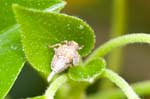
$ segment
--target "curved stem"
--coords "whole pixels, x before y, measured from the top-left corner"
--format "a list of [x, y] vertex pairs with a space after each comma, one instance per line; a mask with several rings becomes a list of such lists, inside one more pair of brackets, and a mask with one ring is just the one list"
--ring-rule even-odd
[[[115, 99], [125, 99], [125, 95], [117, 88], [114, 88], [110, 89], [106, 91], [101, 92], [101, 91], [95, 94], [90, 95], [86, 98], [89, 99], [110, 99], [110, 97], [113, 97]], [[137, 94], [143, 97], [143, 96], [150, 95], [150, 81], [142, 81], [144, 82], [139, 82], [131, 85], [134, 90], [135, 90]]]
[[64, 83], [68, 81], [68, 76], [65, 74], [64, 74], [59, 77], [53, 82], [52, 83], [48, 88], [45, 93], [46, 99], [53, 99], [54, 96], [59, 87], [63, 85]]
[[87, 62], [93, 58], [96, 57], [102, 57], [108, 53], [113, 49], [119, 47], [124, 46], [128, 44], [135, 43], [150, 43], [150, 35], [148, 34], [140, 33], [136, 33], [138, 34], [131, 34], [118, 37], [111, 40], [107, 42], [101, 46], [96, 49], [89, 57], [87, 60]]
[[[112, 0], [113, 2], [112, 7], [113, 5], [112, 10], [112, 19], [111, 24], [110, 37], [113, 38], [120, 36], [126, 33], [127, 21], [127, 17], [128, 17], [127, 13], [128, 9], [127, 10], [128, 6], [127, 8], [128, 4], [127, 3], [128, 1], [126, 0]], [[112, 71], [119, 72], [120, 74], [121, 70], [121, 66], [123, 61], [123, 49], [119, 48], [121, 49], [117, 49], [113, 51], [110, 53], [109, 54], [107, 58], [107, 64], [108, 68], [114, 70]], [[113, 87], [113, 84], [109, 82], [106, 80], [102, 80], [101, 85], [101, 90], [106, 90], [111, 87]]]
[[126, 81], [117, 74], [114, 72], [108, 69], [106, 69], [103, 75], [103, 77], [107, 78], [113, 82], [120, 88], [121, 88], [121, 89], [125, 94], [128, 98], [129, 99], [140, 99], [138, 96], [129, 85]]

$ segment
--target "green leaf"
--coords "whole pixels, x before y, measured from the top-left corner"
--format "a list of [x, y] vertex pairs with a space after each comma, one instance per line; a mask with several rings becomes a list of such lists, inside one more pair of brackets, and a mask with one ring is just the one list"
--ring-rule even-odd
[[47, 8], [55, 4], [57, 4], [63, 1], [61, 0], [0, 0], [0, 8], [1, 6], [0, 13], [0, 31], [4, 29], [5, 28], [7, 28], [15, 24], [16, 24], [16, 23], [12, 9], [12, 4], [15, 3], [28, 7], [39, 9], [39, 10]]
[[77, 42], [80, 46], [84, 46], [79, 52], [81, 56], [85, 56], [86, 55], [92, 50], [94, 43], [94, 34], [92, 29], [84, 22], [80, 19], [75, 17], [69, 16], [65, 14], [52, 13], [48, 13], [31, 9], [25, 8], [18, 5], [14, 5], [13, 7], [19, 24], [21, 25], [22, 31], [22, 39], [23, 45], [27, 59], [31, 63], [33, 67], [47, 76], [49, 76], [48, 75], [50, 71], [50, 66], [51, 60], [53, 56], [53, 49], [49, 49], [48, 47], [49, 45], [53, 45], [59, 43], [60, 43], [65, 40], [69, 40], [67, 41], [73, 40]]
[[4, 98], [12, 86], [20, 72], [23, 66], [25, 61], [24, 59], [24, 55], [22, 49], [20, 40], [20, 36], [19, 31], [16, 31], [16, 28], [18, 28], [18, 26], [15, 26], [11, 28], [11, 29], [0, 35], [0, 99], [4, 99]]
[[[20, 38], [19, 26], [17, 25], [15, 25], [11, 27], [3, 30], [4, 31], [0, 31], [0, 61], [1, 59], [0, 64], [0, 99], [4, 99], [4, 98], [7, 94], [14, 83], [21, 70], [23, 67], [25, 61], [24, 58], [24, 54], [22, 50], [22, 47], [20, 41], [21, 36]], [[52, 2], [48, 4], [50, 4], [51, 6], [54, 2], [54, 5], [50, 7], [47, 11], [57, 11], [57, 12], [64, 6], [64, 2], [59, 2], [61, 3], [56, 4], [57, 1], [62, 1], [60, 0], [52, 0], [54, 1], [49, 0]], [[44, 5], [46, 7], [46, 2], [48, 3], [47, 1], [45, 2], [40, 2], [42, 1], [37, 0], [39, 3], [39, 8], [43, 9], [41, 8], [43, 7], [44, 9]], [[5, 22], [1, 17], [0, 19], [0, 26]], [[27, 0], [23, 2], [31, 1], [33, 2], [36, 0]], [[3, 0], [1, 1], [0, 2], [0, 6], [2, 1], [3, 2], [4, 2]], [[29, 3], [29, 6], [31, 6], [33, 5]], [[10, 16], [9, 17], [9, 18], [14, 17], [12, 16], [14, 15]], [[7, 19], [7, 16], [4, 17]], [[7, 20], [9, 23], [9, 19]], [[8, 1], [9, 0], [4, 0], [6, 1]], [[7, 8], [6, 12], [8, 10]], [[5, 15], [7, 15], [6, 13]], [[20, 1], [21, 3], [21, 0]], [[3, 11], [3, 8], [2, 9]], [[1, 14], [2, 16], [2, 13]]]
[[94, 58], [96, 59], [93, 59], [88, 63], [84, 66], [79, 66], [73, 67], [69, 69], [69, 74], [68, 74], [71, 79], [77, 81], [86, 81], [93, 82], [94, 79], [98, 76], [102, 74], [105, 68], [106, 64], [104, 60], [105, 59], [98, 58]]

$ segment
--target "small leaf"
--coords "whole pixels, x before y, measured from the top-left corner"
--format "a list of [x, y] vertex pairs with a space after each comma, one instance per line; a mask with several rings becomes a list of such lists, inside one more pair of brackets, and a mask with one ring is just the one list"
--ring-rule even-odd
[[12, 86], [20, 72], [23, 67], [25, 61], [24, 58], [24, 54], [22, 50], [20, 39], [20, 36], [19, 29], [17, 29], [17, 32], [16, 29], [17, 28], [19, 27], [17, 26], [15, 26], [10, 29], [12, 30], [7, 31], [4, 33], [0, 35], [0, 99], [4, 99], [4, 98]]
[[69, 69], [69, 76], [72, 80], [79, 81], [87, 81], [92, 82], [93, 80], [93, 79], [102, 74], [105, 68], [106, 64], [104, 60], [100, 58], [97, 58], [92, 60], [84, 66], [79, 66], [73, 67]]
[[80, 55], [84, 56], [88, 54], [92, 49], [94, 44], [94, 34], [92, 29], [84, 22], [81, 19], [63, 14], [53, 13], [49, 12], [49, 13], [44, 12], [26, 8], [22, 7], [18, 5], [14, 5], [16, 6], [13, 6], [15, 14], [19, 24], [21, 25], [22, 31], [22, 39], [23, 45], [27, 59], [31, 63], [33, 67], [47, 76], [49, 76], [48, 75], [50, 71], [50, 64], [53, 54], [53, 49], [49, 49], [48, 47], [49, 45], [53, 45], [59, 43], [60, 43], [65, 40], [69, 40], [67, 41], [73, 40], [77, 42], [80, 46], [84, 46], [83, 49], [80, 50]]

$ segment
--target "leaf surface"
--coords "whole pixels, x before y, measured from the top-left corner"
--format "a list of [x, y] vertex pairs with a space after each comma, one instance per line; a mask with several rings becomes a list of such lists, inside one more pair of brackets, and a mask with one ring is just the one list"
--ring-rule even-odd
[[[5, 8], [3, 4], [4, 3], [8, 5], [6, 6], [11, 6], [11, 3], [14, 1], [15, 2], [19, 3], [18, 2], [22, 3], [23, 0], [12, 0], [12, 1], [8, 0], [1, 0], [0, 3], [1, 8], [3, 8], [0, 11], [1, 14], [0, 19], [0, 29], [3, 27], [12, 26], [10, 27], [1, 31], [0, 32], [1, 36], [0, 34], [0, 99], [4, 99], [5, 95], [6, 96], [10, 89], [12, 87], [20, 72], [23, 67], [24, 63], [25, 63], [24, 54], [22, 50], [22, 47], [20, 33], [19, 27], [20, 26], [16, 25], [11, 26], [11, 20], [15, 20], [13, 18], [13, 16], [9, 10], [10, 10], [10, 8], [6, 9]], [[51, 4], [51, 7], [46, 11], [55, 11], [56, 9], [57, 13], [64, 5], [63, 2], [56, 4], [58, 1], [62, 1], [62, 0], [46, 0], [46, 2], [42, 2], [42, 0], [27, 0], [23, 1], [26, 2], [25, 5], [27, 2], [29, 3], [28, 6], [31, 7], [39, 7], [39, 9], [41, 9], [47, 7], [49, 3], [49, 7]], [[38, 6], [37, 4], [34, 3], [36, 2], [38, 2]], [[35, 4], [30, 4], [30, 3], [34, 2], [33, 3]], [[5, 12], [2, 11], [5, 9]], [[5, 17], [3, 16], [5, 13]], [[50, 3], [49, 1], [50, 1], [52, 2]], [[10, 13], [10, 17], [9, 15]], [[55, 5], [52, 5], [53, 4]], [[11, 19], [8, 19], [9, 18]], [[6, 21], [8, 22], [5, 22]]]
[[62, 14], [50, 12], [49, 13], [45, 12], [39, 11], [32, 9], [25, 8], [18, 5], [14, 5], [13, 7], [19, 24], [21, 25], [22, 31], [22, 39], [23, 45], [25, 52], [26, 56], [28, 60], [34, 68], [41, 72], [43, 74], [47, 76], [49, 76], [48, 75], [50, 71], [50, 66], [51, 60], [54, 54], [54, 53], [53, 49], [49, 49], [48, 46], [60, 43], [63, 41], [67, 40], [69, 41], [73, 40], [77, 42], [80, 46], [84, 46], [83, 47], [79, 52], [81, 56], [84, 56], [88, 54], [92, 49], [94, 45], [94, 34], [92, 29], [84, 22], [80, 19], [75, 17], [69, 16], [65, 14]]
[[94, 58], [96, 59], [93, 59], [88, 63], [84, 66], [79, 66], [73, 67], [69, 69], [69, 76], [72, 80], [79, 81], [84, 81], [93, 82], [96, 77], [101, 75], [103, 72], [105, 68], [106, 64], [106, 63], [103, 59], [99, 58]]
[[7, 31], [3, 34], [0, 35], [0, 99], [4, 99], [4, 95], [5, 97], [6, 95], [12, 86], [20, 72], [24, 64], [25, 60], [24, 61], [24, 56], [21, 45], [20, 38], [19, 30], [17, 31], [16, 32], [16, 28], [18, 28], [18, 26], [14, 26], [13, 28], [8, 31]]
[[[41, 10], [49, 7], [55, 5], [53, 4], [57, 4], [63, 1], [61, 0], [0, 0], [0, 8], [1, 6], [0, 13], [0, 31], [4, 29], [4, 28], [8, 29], [9, 28], [13, 25], [16, 24], [16, 23], [12, 9], [12, 4], [14, 4], [14, 3], [18, 4], [31, 8], [35, 8]], [[1, 33], [3, 33], [2, 31]]]

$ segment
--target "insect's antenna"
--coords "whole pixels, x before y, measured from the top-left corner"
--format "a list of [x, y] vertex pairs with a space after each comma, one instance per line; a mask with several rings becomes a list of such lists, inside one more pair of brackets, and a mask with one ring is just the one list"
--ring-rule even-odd
[[56, 44], [52, 45], [48, 45], [48, 48], [55, 48], [61, 46], [61, 44]]
[[53, 71], [49, 74], [47, 81], [50, 82], [52, 78], [53, 78], [56, 73], [57, 72]]

